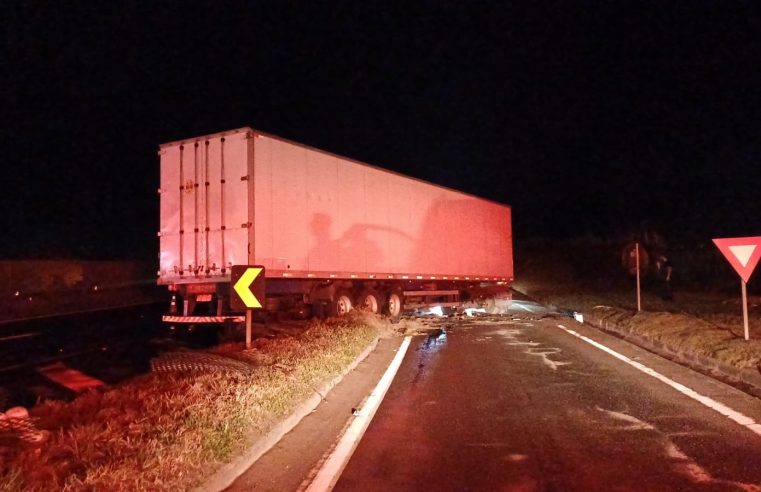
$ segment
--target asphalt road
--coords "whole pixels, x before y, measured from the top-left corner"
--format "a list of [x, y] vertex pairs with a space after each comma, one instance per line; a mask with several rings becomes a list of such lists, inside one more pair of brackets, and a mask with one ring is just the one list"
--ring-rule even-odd
[[542, 317], [532, 305], [522, 304], [515, 315], [500, 319], [461, 321], [448, 326], [441, 333], [415, 339], [387, 395], [337, 483], [335, 490], [518, 490], [522, 491], [697, 490], [761, 490], [761, 450], [761, 436], [658, 380], [559, 328], [561, 324], [593, 339], [666, 376], [761, 423], [761, 405], [757, 399], [567, 318]]

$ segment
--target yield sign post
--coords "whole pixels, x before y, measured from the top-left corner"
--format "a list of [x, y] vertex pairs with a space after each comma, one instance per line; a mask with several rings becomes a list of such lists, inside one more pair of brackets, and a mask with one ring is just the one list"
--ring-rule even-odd
[[713, 239], [713, 241], [741, 278], [741, 287], [743, 307], [744, 330], [745, 340], [749, 340], [749, 334], [747, 304], [747, 292], [746, 285], [761, 257], [761, 236], [754, 237], [720, 238]]
[[260, 309], [264, 306], [265, 298], [265, 282], [264, 267], [256, 265], [237, 265], [231, 267], [231, 282], [232, 290], [230, 298], [231, 309], [235, 311], [245, 310], [246, 314], [246, 347], [251, 348], [252, 309]]

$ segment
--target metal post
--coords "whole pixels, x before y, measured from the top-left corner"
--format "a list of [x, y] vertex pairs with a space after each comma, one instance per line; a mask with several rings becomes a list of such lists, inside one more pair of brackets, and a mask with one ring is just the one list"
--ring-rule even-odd
[[246, 312], [246, 349], [250, 349], [252, 344], [252, 312], [249, 308]]
[[636, 277], [637, 299], [637, 308], [638, 312], [641, 311], [641, 296], [640, 273], [640, 261], [639, 246], [639, 242], [635, 243], [636, 269]]
[[749, 331], [748, 316], [747, 297], [746, 282], [741, 279], [742, 296], [743, 308], [744, 332], [745, 341], [749, 340]]

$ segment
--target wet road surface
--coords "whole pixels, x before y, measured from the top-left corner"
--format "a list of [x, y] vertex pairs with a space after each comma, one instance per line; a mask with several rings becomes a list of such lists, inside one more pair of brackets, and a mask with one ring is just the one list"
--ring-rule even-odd
[[761, 406], [755, 398], [566, 318], [544, 317], [528, 304], [511, 317], [456, 321], [428, 337], [417, 337], [382, 404], [336, 485], [336, 490], [588, 490], [761, 490], [761, 440], [760, 436], [726, 417], [559, 328], [559, 324], [572, 328], [687, 386], [761, 422]]

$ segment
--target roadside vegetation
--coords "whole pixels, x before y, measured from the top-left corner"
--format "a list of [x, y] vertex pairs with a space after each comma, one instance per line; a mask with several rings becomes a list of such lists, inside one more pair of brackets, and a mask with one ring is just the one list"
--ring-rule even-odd
[[722, 364], [739, 369], [761, 369], [761, 339], [746, 340], [732, 331], [689, 315], [665, 312], [637, 312], [609, 307], [599, 306], [585, 313], [585, 318], [603, 326], [607, 323], [615, 325], [619, 333], [647, 339], [659, 343], [673, 352], [712, 359]]
[[85, 490], [184, 490], [198, 485], [216, 469], [290, 413], [316, 390], [338, 376], [379, 336], [389, 336], [410, 328], [403, 323], [394, 325], [365, 313], [345, 318], [311, 322], [303, 333], [290, 337], [255, 340], [253, 350], [244, 350], [243, 344], [227, 344], [198, 356], [186, 355], [157, 359], [154, 371], [118, 386], [84, 394], [71, 402], [47, 401], [30, 410], [32, 421], [46, 434], [43, 442], [36, 446], [19, 443], [0, 454], [0, 491]]
[[637, 314], [636, 284], [634, 279], [626, 274], [620, 264], [621, 250], [626, 241], [586, 238], [559, 243], [542, 242], [525, 245], [523, 251], [516, 253], [516, 289], [542, 302], [566, 311], [574, 311], [615, 324], [631, 334], [657, 341], [673, 351], [707, 357], [739, 369], [758, 368], [761, 361], [761, 297], [758, 292], [759, 278], [749, 284], [749, 311], [750, 341], [744, 341], [742, 312], [739, 284], [735, 274], [718, 252], [708, 247], [696, 247], [695, 251], [677, 250], [674, 254], [678, 259], [675, 263], [673, 297], [665, 300], [658, 280], [645, 273], [642, 278], [642, 312]]

